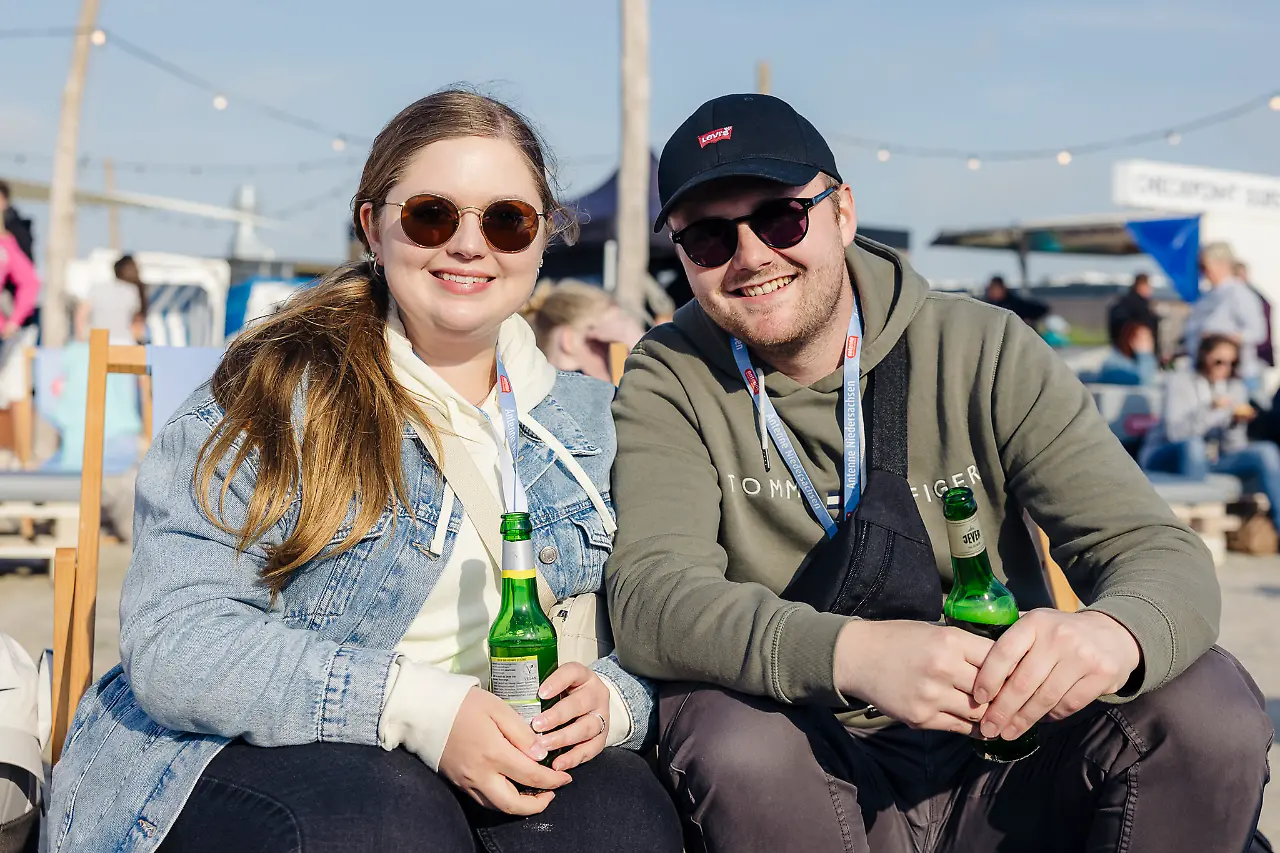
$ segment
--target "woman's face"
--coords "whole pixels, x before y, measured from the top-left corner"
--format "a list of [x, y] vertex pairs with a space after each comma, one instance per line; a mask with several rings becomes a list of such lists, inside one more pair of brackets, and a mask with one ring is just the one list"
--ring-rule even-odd
[[1214, 347], [1206, 356], [1204, 370], [1206, 378], [1214, 382], [1223, 381], [1232, 377], [1238, 358], [1238, 348], [1228, 343], [1223, 343]]
[[[538, 235], [530, 247], [515, 253], [497, 252], [486, 242], [476, 210], [464, 210], [458, 229], [446, 243], [434, 248], [422, 248], [407, 238], [401, 226], [401, 206], [387, 203], [373, 223], [371, 204], [365, 203], [360, 214], [373, 251], [384, 268], [389, 288], [399, 306], [401, 318], [416, 345], [470, 341], [496, 341], [498, 326], [524, 304], [531, 294], [547, 239], [546, 220], [540, 220]], [[519, 199], [542, 213], [543, 207], [531, 169], [520, 151], [508, 140], [477, 137], [465, 137], [434, 142], [422, 149], [409, 165], [401, 181], [391, 188], [384, 201], [403, 202], [417, 194], [427, 193], [448, 198], [459, 208], [483, 209], [494, 201]]]

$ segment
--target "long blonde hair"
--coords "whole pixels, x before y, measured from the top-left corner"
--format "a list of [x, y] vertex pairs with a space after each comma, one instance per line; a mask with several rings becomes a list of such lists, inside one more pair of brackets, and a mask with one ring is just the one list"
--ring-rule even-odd
[[[372, 529], [381, 513], [395, 501], [408, 506], [400, 458], [403, 424], [416, 417], [431, 427], [424, 411], [394, 378], [384, 331], [391, 298], [385, 279], [366, 262], [341, 266], [291, 300], [278, 313], [239, 335], [212, 378], [213, 394], [226, 413], [200, 451], [194, 485], [201, 510], [222, 530], [237, 534], [241, 552], [260, 539], [284, 517], [295, 497], [301, 496], [299, 519], [282, 543], [270, 549], [260, 576], [276, 597], [292, 572], [317, 556], [338, 532], [351, 501], [359, 502], [353, 528], [332, 554], [344, 553]], [[470, 136], [507, 139], [524, 154], [546, 210], [554, 212], [557, 232], [575, 231], [575, 220], [555, 200], [543, 145], [527, 121], [510, 107], [471, 91], [454, 87], [428, 96], [403, 109], [376, 137], [364, 167], [352, 211], [355, 232], [367, 251], [370, 244], [359, 219], [362, 202], [372, 203], [375, 222], [388, 194], [420, 150], [435, 141]], [[234, 475], [252, 457], [258, 471], [242, 525], [233, 529], [222, 516], [224, 496]], [[219, 475], [223, 480], [216, 514], [210, 503], [212, 484]], [[302, 404], [302, 424], [294, 424], [294, 399]]]

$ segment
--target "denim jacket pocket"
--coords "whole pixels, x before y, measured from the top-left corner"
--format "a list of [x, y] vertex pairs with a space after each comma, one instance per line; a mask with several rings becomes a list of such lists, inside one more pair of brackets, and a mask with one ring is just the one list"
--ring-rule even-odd
[[[322, 628], [344, 613], [352, 598], [363, 568], [376, 548], [387, 543], [383, 541], [390, 531], [394, 513], [390, 507], [379, 515], [372, 528], [347, 550], [339, 554], [332, 554], [354, 529], [354, 513], [350, 511], [343, 523], [318, 556], [300, 568], [286, 590], [285, 620], [312, 628]], [[407, 523], [407, 518], [396, 518], [393, 523]]]
[[[585, 499], [558, 511], [538, 511], [532, 535], [534, 556], [557, 599], [562, 600], [569, 596], [598, 590], [602, 584], [604, 565], [612, 549], [612, 538], [606, 530], [605, 523], [589, 500]], [[605, 500], [608, 505], [608, 494], [604, 493]]]

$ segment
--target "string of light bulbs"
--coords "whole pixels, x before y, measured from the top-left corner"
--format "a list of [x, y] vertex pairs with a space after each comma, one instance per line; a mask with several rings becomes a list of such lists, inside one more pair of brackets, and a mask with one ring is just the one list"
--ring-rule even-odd
[[[1280, 90], [1275, 90], [1214, 113], [1150, 130], [1080, 144], [1034, 149], [973, 149], [893, 143], [878, 138], [840, 133], [832, 135], [833, 141], [848, 147], [874, 150], [877, 161], [887, 162], [896, 157], [961, 161], [974, 172], [985, 164], [1052, 160], [1061, 166], [1068, 166], [1078, 157], [1163, 141], [1172, 146], [1178, 146], [1187, 134], [1229, 122], [1262, 109], [1280, 112]], [[212, 96], [214, 110], [223, 111], [234, 105], [243, 105], [274, 120], [328, 137], [333, 150], [341, 154], [350, 143], [369, 144], [368, 138], [346, 133], [250, 97], [229, 94], [227, 90], [113, 32], [98, 27], [89, 32], [90, 42], [97, 47], [112, 45], [148, 65]], [[117, 163], [117, 167], [141, 173], [149, 171], [197, 174], [241, 171], [247, 173], [325, 168], [322, 160], [291, 164], [169, 164]], [[0, 39], [65, 37], [81, 35], [81, 31], [73, 27], [0, 29]], [[21, 163], [32, 155], [8, 155]]]
[[832, 139], [847, 146], [875, 150], [877, 159], [884, 164], [896, 156], [924, 159], [955, 160], [963, 161], [969, 170], [976, 171], [986, 162], [1019, 162], [1053, 160], [1060, 166], [1068, 166], [1078, 157], [1163, 141], [1172, 146], [1180, 145], [1185, 135], [1236, 120], [1245, 115], [1265, 109], [1280, 113], [1280, 92], [1268, 92], [1223, 110], [1157, 129], [1057, 148], [976, 150], [891, 143], [868, 137], [836, 133]]

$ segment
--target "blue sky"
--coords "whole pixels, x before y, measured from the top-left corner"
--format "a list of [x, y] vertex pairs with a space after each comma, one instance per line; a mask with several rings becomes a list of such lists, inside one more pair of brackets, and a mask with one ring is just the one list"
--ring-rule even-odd
[[[882, 165], [871, 151], [839, 145], [840, 133], [914, 144], [980, 150], [1005, 147], [1055, 147], [1159, 127], [1206, 114], [1280, 87], [1274, 35], [1280, 31], [1280, 4], [1272, 0], [1085, 0], [1057, 3], [1005, 0], [882, 2], [820, 0], [651, 0], [652, 134], [655, 149], [698, 103], [726, 92], [751, 90], [757, 60], [771, 61], [774, 93], [789, 100], [829, 137], [864, 223], [910, 227], [917, 265], [930, 277], [975, 277], [1016, 268], [1012, 255], [926, 248], [938, 228], [1109, 210], [1111, 163], [1130, 156], [1280, 175], [1280, 113], [1265, 111], [1189, 136], [1176, 148], [1160, 143], [1077, 159], [1066, 169], [1051, 161], [965, 168], [963, 163], [894, 158]], [[330, 0], [221, 0], [217, 4], [164, 0], [103, 0], [99, 25], [225, 88], [232, 103], [224, 113], [211, 109], [210, 98], [108, 45], [92, 55], [80, 152], [121, 161], [283, 164], [336, 158], [327, 137], [277, 123], [236, 105], [241, 92], [354, 136], [370, 137], [404, 104], [449, 82], [469, 80], [532, 115], [562, 162], [561, 180], [569, 196], [591, 189], [616, 163], [619, 110], [617, 3], [607, 0], [337, 3]], [[294, 168], [250, 175], [120, 172], [120, 188], [227, 204], [241, 180], [254, 181], [268, 215], [329, 194], [291, 222], [292, 230], [262, 235], [284, 256], [330, 260], [344, 252], [345, 209], [359, 166], [337, 164], [304, 172]], [[0, 174], [48, 179], [48, 159], [17, 163], [3, 154], [51, 154], [70, 47], [69, 40], [0, 40]], [[230, 227], [126, 211], [121, 220], [125, 247], [220, 255], [230, 242]], [[79, 0], [0, 1], [2, 28], [74, 26]], [[79, 251], [107, 243], [106, 213], [90, 209], [80, 214]], [[1112, 266], [1088, 260], [1034, 262], [1034, 274], [1081, 268], [1128, 269], [1144, 264], [1136, 258]], [[95, 165], [80, 174], [84, 186], [101, 187], [102, 172]], [[43, 207], [29, 205], [45, 235]], [[359, 158], [364, 146], [352, 144], [344, 154]]]

